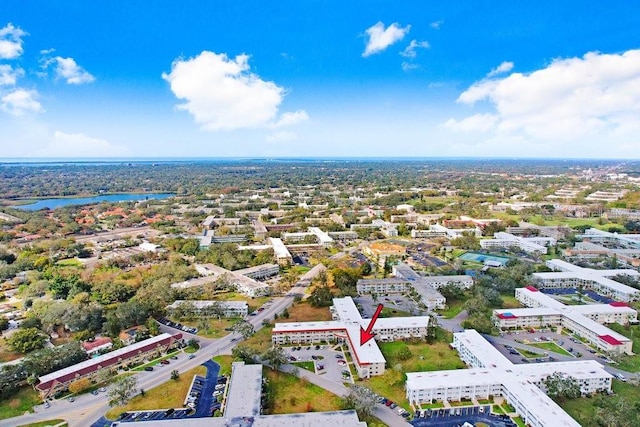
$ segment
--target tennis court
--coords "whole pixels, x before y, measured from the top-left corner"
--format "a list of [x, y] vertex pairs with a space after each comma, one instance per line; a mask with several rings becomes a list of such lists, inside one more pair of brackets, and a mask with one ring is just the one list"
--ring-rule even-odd
[[467, 252], [459, 256], [459, 259], [466, 261], [476, 262], [484, 264], [488, 261], [492, 261], [500, 264], [501, 265], [505, 265], [510, 259], [510, 258], [476, 252]]

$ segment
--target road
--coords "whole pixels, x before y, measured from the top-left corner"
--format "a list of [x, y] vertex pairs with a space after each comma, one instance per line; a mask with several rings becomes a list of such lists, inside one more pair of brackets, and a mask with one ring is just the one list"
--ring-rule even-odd
[[[45, 409], [43, 405], [36, 405], [34, 413], [8, 419], [0, 420], [0, 427], [8, 427], [54, 419], [64, 419], [68, 421], [70, 427], [85, 427], [92, 424], [109, 410], [107, 394], [103, 392], [96, 396], [87, 393], [76, 397], [76, 401], [72, 403], [63, 399], [51, 402], [50, 408]], [[181, 355], [179, 360], [162, 368], [149, 372], [145, 371], [135, 374], [138, 379], [138, 389], [148, 390], [170, 380], [170, 371], [176, 368], [181, 374], [198, 366], [209, 360], [214, 356], [222, 354], [231, 354], [231, 349], [244, 339], [238, 334], [234, 333], [215, 340], [205, 338], [182, 332], [185, 339], [195, 338], [200, 341], [201, 349], [195, 354], [195, 358], [189, 360], [185, 355]], [[267, 320], [272, 321], [276, 313], [280, 314], [284, 309], [291, 306], [296, 295], [304, 295], [305, 283], [298, 282], [286, 295], [274, 298], [272, 304], [256, 315], [247, 318], [256, 331], [263, 327], [262, 321]], [[161, 325], [162, 330], [175, 334], [178, 330]]]

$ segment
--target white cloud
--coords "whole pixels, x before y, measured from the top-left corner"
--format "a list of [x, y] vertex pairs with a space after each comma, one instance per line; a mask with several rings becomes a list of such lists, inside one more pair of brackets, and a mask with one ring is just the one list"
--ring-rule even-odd
[[256, 74], [250, 72], [249, 56], [243, 54], [231, 59], [227, 55], [203, 50], [200, 55], [186, 60], [180, 59], [173, 62], [171, 72], [162, 74], [163, 79], [169, 82], [172, 91], [176, 97], [185, 101], [176, 108], [189, 112], [204, 130], [232, 130], [246, 128], [283, 126], [308, 119], [308, 114], [303, 111], [283, 114], [278, 122], [274, 122], [285, 93], [285, 89], [272, 82], [263, 80]]
[[416, 39], [410, 41], [410, 44], [399, 54], [405, 57], [411, 58], [415, 58], [417, 55], [416, 49], [421, 48], [430, 48], [430, 44], [426, 41], [422, 41], [418, 42]]
[[430, 25], [430, 27], [434, 29], [439, 30], [442, 25], [443, 23], [444, 25], [444, 20], [441, 20], [433, 22]]
[[297, 138], [297, 134], [293, 132], [289, 131], [278, 131], [266, 137], [266, 141], [269, 142], [284, 142], [293, 140]]
[[[640, 114], [640, 50], [630, 50], [621, 54], [604, 54], [596, 52], [587, 53], [581, 58], [557, 59], [546, 67], [527, 74], [513, 73], [503, 78], [491, 80], [485, 79], [471, 86], [459, 96], [458, 103], [473, 105], [480, 101], [487, 101], [492, 111], [487, 114], [477, 114], [458, 121], [451, 119], [443, 125], [449, 129], [491, 131], [492, 138], [521, 138], [526, 141], [547, 144], [551, 147], [563, 142], [578, 142], [574, 150], [580, 150], [587, 144], [596, 147], [601, 144], [638, 145], [637, 133]], [[579, 156], [582, 151], [576, 151], [574, 155]]]
[[403, 61], [401, 65], [403, 71], [409, 71], [420, 68], [420, 66], [416, 64], [404, 61]]
[[394, 43], [403, 39], [410, 29], [410, 24], [403, 28], [397, 23], [393, 23], [385, 29], [384, 24], [380, 21], [365, 31], [368, 38], [366, 46], [362, 56], [365, 57], [381, 52]]
[[123, 147], [111, 144], [107, 140], [91, 137], [81, 133], [67, 133], [60, 131], [55, 131], [54, 134], [46, 148], [39, 150], [38, 156], [49, 157], [120, 157], [129, 154], [128, 150]]
[[497, 117], [491, 114], [475, 114], [459, 121], [452, 119], [447, 120], [443, 125], [444, 128], [458, 132], [471, 133], [477, 133], [475, 132], [485, 133], [494, 129], [497, 121]]
[[308, 120], [309, 118], [308, 114], [303, 110], [292, 112], [286, 112], [282, 114], [280, 119], [272, 126], [276, 128], [285, 127], [297, 124]]
[[76, 85], [94, 82], [95, 77], [79, 66], [73, 58], [65, 58], [58, 56], [45, 62], [47, 66], [53, 63], [54, 70], [58, 79], [64, 79], [69, 84], [74, 84]]
[[514, 63], [509, 61], [504, 61], [497, 67], [493, 69], [488, 73], [487, 77], [492, 77], [497, 75], [506, 73], [512, 70], [514, 66]]
[[0, 28], [0, 59], [13, 59], [18, 57], [23, 53], [22, 42], [23, 44], [22, 37], [28, 34], [26, 32], [10, 23], [8, 23], [4, 28]]
[[20, 88], [10, 92], [0, 98], [0, 108], [9, 113], [16, 116], [21, 116], [29, 112], [40, 112], [44, 111], [41, 105], [37, 100], [38, 94], [36, 90], [28, 90]]
[[24, 75], [24, 70], [20, 68], [13, 68], [9, 65], [5, 64], [0, 64], [0, 86], [11, 86], [16, 84], [18, 78]]

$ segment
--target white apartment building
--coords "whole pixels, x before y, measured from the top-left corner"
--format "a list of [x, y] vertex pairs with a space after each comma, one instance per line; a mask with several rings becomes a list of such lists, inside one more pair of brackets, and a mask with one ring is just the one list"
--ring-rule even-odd
[[555, 272], [535, 273], [532, 276], [540, 288], [575, 288], [582, 286], [587, 289], [590, 289], [600, 294], [622, 301], [628, 302], [640, 299], [640, 290], [630, 287], [609, 278], [621, 274], [629, 275], [635, 277], [640, 277], [640, 273], [634, 270], [628, 269], [598, 270], [580, 267], [558, 259], [553, 259], [546, 262], [547, 266]]
[[219, 280], [226, 280], [235, 287], [237, 291], [252, 298], [270, 294], [271, 290], [270, 286], [239, 273], [240, 270], [236, 271], [231, 271], [212, 264], [197, 264], [196, 269], [200, 274], [204, 276], [199, 278], [180, 283], [170, 285], [176, 288], [186, 288], [194, 286], [201, 286], [202, 284]]
[[517, 248], [528, 253], [532, 253], [547, 254], [548, 248], [546, 247], [554, 245], [557, 243], [556, 239], [549, 237], [521, 237], [511, 234], [503, 232], [496, 232], [494, 235], [494, 239], [484, 239], [480, 241], [480, 244], [483, 249], [508, 248]]
[[556, 372], [576, 378], [584, 395], [611, 389], [611, 376], [597, 361], [584, 361], [514, 365], [474, 330], [467, 330], [463, 332], [455, 333], [452, 347], [457, 349], [462, 360], [469, 365], [471, 369], [430, 372], [407, 373], [406, 394], [410, 403], [416, 405], [438, 401], [459, 401], [463, 399], [481, 399], [496, 396], [503, 396], [528, 425], [536, 427], [579, 427], [578, 423], [544, 393], [543, 380], [548, 376]]
[[234, 271], [237, 273], [256, 280], [261, 280], [278, 275], [280, 271], [280, 267], [275, 264], [264, 264]]
[[516, 288], [516, 298], [525, 305], [532, 308], [504, 309], [493, 310], [493, 320], [496, 326], [502, 329], [519, 328], [563, 327], [586, 339], [600, 350], [612, 353], [621, 353], [632, 354], [632, 340], [606, 327], [602, 323], [614, 323], [626, 324], [637, 321], [637, 311], [623, 303], [579, 305], [575, 306], [566, 306], [559, 301], [539, 291], [535, 287]]
[[205, 316], [210, 317], [210, 315], [207, 311], [208, 308], [215, 304], [220, 304], [224, 311], [224, 317], [231, 318], [244, 317], [248, 315], [248, 305], [246, 301], [224, 301], [202, 300], [177, 300], [166, 307], [169, 312], [171, 312], [179, 308], [186, 309], [192, 314], [196, 316]]
[[[371, 320], [362, 318], [351, 297], [334, 298], [334, 305], [330, 308], [334, 321], [276, 323], [272, 331], [272, 344], [277, 345], [342, 342], [347, 345], [353, 357], [356, 369], [360, 378], [367, 378], [371, 376], [382, 375], [385, 370], [385, 360], [375, 340], [371, 340], [360, 346], [360, 328], [367, 328]], [[379, 318], [372, 329], [376, 340], [384, 342], [410, 338], [421, 338], [426, 337], [429, 319], [426, 315], [417, 317]]]
[[446, 305], [446, 298], [436, 289], [446, 284], [451, 283], [461, 287], [466, 288], [473, 283], [472, 278], [465, 276], [422, 276], [417, 273], [406, 264], [393, 265], [393, 273], [396, 278], [405, 279], [410, 285], [420, 296], [422, 303], [426, 305], [428, 310], [443, 309]]
[[269, 238], [268, 240], [273, 248], [275, 257], [276, 257], [276, 262], [280, 265], [290, 265], [293, 261], [291, 254], [286, 247], [281, 239], [277, 238]]

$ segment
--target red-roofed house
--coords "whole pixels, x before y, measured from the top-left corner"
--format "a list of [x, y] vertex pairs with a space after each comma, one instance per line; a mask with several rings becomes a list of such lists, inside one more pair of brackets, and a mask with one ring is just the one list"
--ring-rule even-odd
[[99, 337], [92, 341], [83, 342], [82, 345], [83, 348], [88, 355], [91, 356], [104, 350], [110, 349], [113, 345], [111, 338], [107, 337]]

